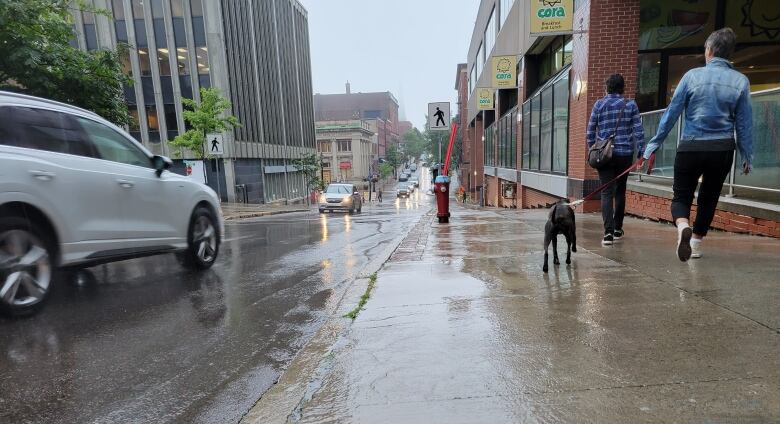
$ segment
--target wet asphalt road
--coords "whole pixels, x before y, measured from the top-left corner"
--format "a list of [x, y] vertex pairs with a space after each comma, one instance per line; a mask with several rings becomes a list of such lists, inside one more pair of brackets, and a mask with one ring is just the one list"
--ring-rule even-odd
[[171, 254], [96, 267], [78, 276], [81, 284], [61, 283], [54, 288], [48, 303], [36, 316], [16, 320], [0, 319], [0, 423], [38, 422], [236, 422], [276, 380], [282, 370], [323, 323], [348, 286], [364, 266], [410, 230], [429, 207], [433, 198], [420, 193], [416, 199], [394, 202], [388, 191], [383, 206], [365, 206], [362, 215], [299, 213], [228, 223], [218, 262], [211, 270], [200, 274], [183, 270]]

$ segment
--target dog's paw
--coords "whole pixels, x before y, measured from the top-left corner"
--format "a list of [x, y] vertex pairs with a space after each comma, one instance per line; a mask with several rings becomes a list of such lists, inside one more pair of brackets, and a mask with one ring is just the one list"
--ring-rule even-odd
[[543, 267], [543, 271], [544, 273], [548, 273], [549, 270], [548, 265], [545, 264]]
[[570, 265], [571, 264], [571, 260], [569, 259], [567, 259], [566, 262], [567, 265]]
[[556, 258], [555, 260], [554, 258], [554, 262], [553, 260], [554, 265], [560, 265], [560, 261]]
[[573, 245], [571, 251], [576, 253], [577, 251], [576, 245]]

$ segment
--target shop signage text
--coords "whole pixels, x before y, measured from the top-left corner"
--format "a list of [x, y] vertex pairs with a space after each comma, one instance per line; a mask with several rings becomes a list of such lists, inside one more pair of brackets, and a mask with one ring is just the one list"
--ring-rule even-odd
[[500, 88], [515, 87], [516, 77], [516, 70], [517, 62], [515, 56], [493, 56], [491, 61], [493, 76], [492, 86], [496, 88]]
[[477, 92], [478, 96], [477, 101], [478, 102], [477, 109], [480, 110], [490, 110], [494, 109], [494, 94], [495, 90], [491, 88], [477, 88]]
[[573, 0], [530, 0], [530, 33], [539, 35], [572, 33], [573, 29]]

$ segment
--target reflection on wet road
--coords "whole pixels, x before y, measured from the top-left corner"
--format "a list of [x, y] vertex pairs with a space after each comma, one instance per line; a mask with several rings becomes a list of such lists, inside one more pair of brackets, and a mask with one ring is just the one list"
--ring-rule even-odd
[[413, 199], [368, 206], [358, 215], [300, 213], [229, 223], [219, 260], [213, 269], [202, 274], [185, 272], [171, 255], [96, 267], [56, 286], [46, 307], [36, 316], [18, 320], [0, 320], [0, 422], [103, 422], [134, 421], [236, 422], [277, 378], [284, 367], [326, 319], [350, 283], [366, 263], [384, 251], [411, 228], [428, 209], [431, 197], [421, 194]]

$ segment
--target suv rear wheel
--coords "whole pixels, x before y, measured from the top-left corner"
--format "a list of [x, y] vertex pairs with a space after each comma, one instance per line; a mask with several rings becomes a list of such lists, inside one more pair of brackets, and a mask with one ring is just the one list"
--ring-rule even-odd
[[44, 238], [34, 230], [29, 220], [16, 217], [0, 219], [0, 309], [7, 314], [14, 315], [21, 315], [32, 311], [43, 303], [49, 293], [54, 269], [53, 262], [53, 250], [50, 243], [46, 242]]
[[193, 213], [189, 227], [188, 236], [188, 248], [183, 254], [183, 263], [187, 268], [204, 269], [208, 269], [215, 263], [219, 250], [219, 235], [217, 222], [212, 212], [208, 209], [203, 207], [198, 207]]

